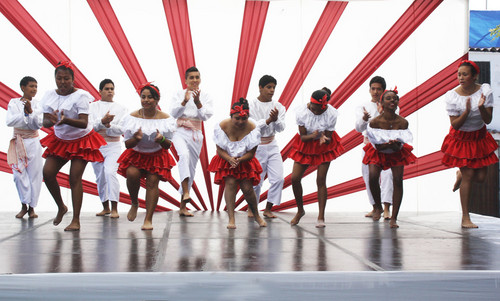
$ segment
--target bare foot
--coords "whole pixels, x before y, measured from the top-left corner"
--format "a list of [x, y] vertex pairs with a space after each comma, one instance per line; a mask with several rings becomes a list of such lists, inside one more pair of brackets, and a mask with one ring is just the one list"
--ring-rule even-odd
[[399, 228], [399, 225], [398, 225], [396, 220], [392, 220], [391, 218], [389, 225], [390, 225], [390, 228]]
[[269, 218], [276, 218], [277, 216], [272, 213], [274, 212], [265, 210], [263, 213], [263, 216]]
[[389, 209], [387, 208], [388, 209], [384, 209], [383, 216], [384, 220], [390, 220], [391, 218], [391, 214]]
[[460, 170], [457, 170], [456, 175], [456, 181], [453, 187], [453, 192], [457, 191], [460, 187], [462, 179], [462, 175]]
[[316, 224], [316, 228], [325, 228], [326, 226], [325, 221], [320, 219], [318, 219]]
[[189, 217], [193, 217], [195, 215], [189, 211], [188, 210], [186, 207], [187, 203], [191, 202], [191, 200], [188, 196], [188, 198], [186, 198], [181, 201], [181, 205], [179, 209], [179, 216]]
[[380, 208], [381, 209], [375, 209], [374, 208], [372, 217], [373, 221], [378, 221], [380, 219], [383, 212], [384, 211]]
[[137, 216], [138, 206], [138, 204], [131, 204], [131, 206], [127, 215], [127, 219], [130, 221], [134, 221]]
[[267, 223], [259, 216], [261, 215], [259, 215], [255, 217], [255, 221], [259, 224], [260, 227], [267, 227]]
[[228, 224], [226, 228], [229, 229], [236, 229], [235, 221], [234, 216], [233, 218], [229, 218], [229, 220]]
[[23, 218], [26, 213], [28, 213], [28, 209], [27, 209], [26, 205], [23, 205], [21, 210], [18, 214], [17, 213], [15, 217], [18, 218]]
[[247, 214], [248, 218], [254, 218], [254, 215], [251, 209], [249, 207], [247, 210]]
[[146, 220], [141, 228], [141, 230], [153, 230], [153, 227], [152, 222], [147, 221]]
[[372, 211], [366, 214], [365, 213], [365, 217], [369, 218], [373, 217], [373, 214], [375, 209], [372, 210]]
[[57, 226], [62, 220], [63, 216], [67, 213], [68, 209], [64, 204], [64, 206], [63, 208], [59, 208], [58, 212], [56, 216], [53, 221], [53, 225]]
[[108, 209], [104, 209], [100, 212], [95, 214], [97, 215], [95, 216], [105, 216], [110, 214], [112, 212]]
[[28, 215], [30, 219], [37, 218], [38, 218], [38, 215], [34, 212], [34, 208], [32, 207], [31, 206], [28, 210]]
[[80, 225], [79, 221], [76, 221], [72, 220], [72, 222], [63, 230], [66, 231], [79, 231], [80, 229]]
[[117, 211], [111, 211], [110, 216], [110, 218], [119, 218], [119, 215]]
[[469, 216], [463, 216], [462, 219], [462, 225], [461, 223], [462, 228], [478, 228], [478, 226], [471, 221]]
[[297, 225], [302, 217], [306, 214], [305, 213], [304, 211], [299, 211], [291, 221], [291, 225]]

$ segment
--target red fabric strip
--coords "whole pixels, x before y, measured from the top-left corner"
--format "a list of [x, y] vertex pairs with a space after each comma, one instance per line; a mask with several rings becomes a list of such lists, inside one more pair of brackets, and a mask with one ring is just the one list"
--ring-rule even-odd
[[242, 24], [237, 64], [233, 89], [232, 102], [231, 104], [239, 100], [240, 97], [246, 98], [258, 51], [266, 18], [269, 5], [269, 1], [246, 1], [244, 14]]
[[133, 84], [135, 89], [138, 89], [144, 83], [148, 82], [140, 65], [116, 16], [112, 7], [108, 0], [87, 0], [88, 3], [107, 38], [126, 72]]
[[348, 3], [349, 2], [333, 1], [328, 1], [318, 21], [316, 26], [311, 35], [293, 71], [280, 97], [279, 101], [288, 109], [308, 74], [322, 50], [335, 26], [340, 18]]
[[[0, 3], [0, 11], [33, 45], [51, 64], [55, 67], [59, 61], [70, 61], [70, 59], [57, 45], [17, 0], [2, 0]], [[99, 99], [100, 95], [90, 82], [85, 77], [75, 65], [73, 70], [74, 70], [75, 79], [74, 81], [75, 87], [81, 88], [91, 93], [94, 98]]]

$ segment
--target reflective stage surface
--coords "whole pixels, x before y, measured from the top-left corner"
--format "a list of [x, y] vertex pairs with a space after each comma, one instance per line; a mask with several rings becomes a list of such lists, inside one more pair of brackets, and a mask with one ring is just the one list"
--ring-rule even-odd
[[[64, 274], [65, 279], [84, 277], [88, 279], [110, 279], [119, 275], [125, 279], [139, 275], [151, 275], [151, 281], [157, 277], [169, 277], [170, 284], [186, 279], [207, 279], [208, 275], [222, 278], [226, 284], [242, 277], [271, 278], [278, 283], [268, 285], [279, 287], [279, 279], [283, 279], [282, 286], [317, 279], [312, 290], [319, 294], [329, 286], [334, 279], [345, 281], [353, 277], [361, 282], [380, 283], [379, 275], [384, 275], [385, 281], [399, 281], [416, 277], [422, 281], [428, 281], [438, 273], [445, 278], [439, 278], [446, 283], [458, 277], [466, 283], [477, 275], [474, 289], [478, 289], [478, 279], [488, 278], [484, 292], [500, 293], [500, 219], [476, 215], [471, 218], [481, 228], [467, 230], [460, 227], [461, 213], [401, 213], [398, 229], [390, 229], [387, 221], [374, 222], [359, 213], [328, 213], [326, 217], [327, 226], [323, 230], [315, 227], [317, 213], [307, 213], [298, 226], [289, 226], [294, 213], [278, 213], [277, 219], [266, 219], [269, 227], [261, 228], [241, 211], [236, 214], [237, 230], [226, 230], [227, 213], [195, 212], [195, 218], [179, 217], [177, 212], [154, 213], [154, 231], [141, 231], [144, 212], [140, 212], [135, 222], [129, 222], [124, 211], [119, 219], [97, 217], [90, 213], [83, 213], [80, 232], [63, 232], [64, 227], [72, 220], [69, 212], [58, 227], [51, 225], [55, 213], [41, 213], [33, 220], [14, 218], [15, 213], [0, 213], [0, 244], [0, 297], [11, 289], [10, 299], [16, 294], [14, 282], [35, 278], [37, 283], [43, 279], [50, 282], [57, 275], [48, 273], [101, 273], [97, 274]], [[325, 282], [325, 287], [321, 287], [324, 278], [333, 277]], [[170, 298], [157, 298], [153, 300], [174, 300]], [[463, 283], [459, 281], [458, 288], [464, 288]], [[220, 299], [202, 295], [211, 300]], [[211, 272], [207, 273], [187, 273], [183, 272]]]

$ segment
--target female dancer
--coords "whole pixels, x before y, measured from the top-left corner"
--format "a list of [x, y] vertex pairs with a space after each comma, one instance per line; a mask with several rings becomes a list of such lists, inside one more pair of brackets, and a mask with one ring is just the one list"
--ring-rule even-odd
[[459, 187], [462, 212], [462, 228], [478, 228], [471, 220], [468, 207], [471, 194], [472, 182], [484, 182], [487, 171], [487, 166], [498, 162], [498, 158], [494, 152], [499, 147], [484, 125], [491, 122], [494, 101], [490, 85], [486, 84], [480, 85], [476, 83], [479, 72], [478, 66], [472, 61], [464, 60], [459, 64], [458, 73], [459, 87], [446, 93], [445, 98], [447, 111], [450, 118], [451, 126], [449, 133], [445, 138], [441, 149], [444, 154], [441, 162], [448, 167], [459, 167], [461, 171], [457, 172], [457, 182], [454, 187]]
[[137, 90], [140, 94], [142, 108], [127, 115], [122, 119], [121, 126], [123, 130], [126, 150], [118, 159], [119, 166], [118, 173], [127, 178], [127, 185], [132, 204], [127, 216], [129, 221], [134, 221], [137, 215], [138, 205], [138, 195], [141, 177], [146, 179], [146, 215], [141, 230], [153, 230], [152, 220], [159, 196], [159, 180], [166, 181], [172, 179], [170, 170], [175, 165], [175, 161], [168, 151], [171, 145], [171, 140], [175, 127], [175, 121], [166, 113], [159, 110], [158, 105], [160, 95], [158, 87], [149, 83], [142, 86]]
[[254, 157], [257, 147], [260, 143], [261, 133], [261, 129], [253, 122], [248, 120], [249, 110], [248, 100], [241, 98], [233, 104], [230, 113], [231, 117], [217, 124], [214, 130], [214, 140], [217, 146], [217, 155], [212, 158], [208, 168], [210, 172], [215, 172], [215, 178], [214, 182], [219, 185], [224, 182], [225, 186], [224, 196], [229, 217], [228, 229], [236, 229], [234, 213], [236, 196], [239, 186], [244, 195], [249, 207], [253, 213], [255, 221], [262, 227], [267, 226], [266, 222], [261, 218], [257, 209], [256, 195], [252, 187], [260, 182], [260, 176], [262, 169], [258, 160]]
[[67, 61], [58, 63], [55, 70], [55, 78], [57, 89], [48, 91], [42, 99], [44, 117], [43, 126], [47, 128], [54, 126], [54, 132], [48, 135], [40, 141], [43, 146], [47, 147], [43, 155], [46, 159], [43, 169], [43, 177], [47, 187], [58, 207], [58, 212], [53, 222], [57, 226], [62, 220], [63, 216], [68, 210], [62, 199], [59, 185], [56, 178], [59, 171], [67, 162], [71, 161], [69, 178], [73, 207], [73, 218], [70, 224], [64, 231], [77, 231], [81, 228], [79, 218], [83, 196], [82, 175], [88, 162], [103, 162], [103, 157], [99, 150], [101, 146], [106, 144], [105, 140], [92, 129], [92, 124], [88, 123], [89, 103], [94, 99], [87, 91], [74, 88], [73, 64]]
[[330, 163], [343, 152], [343, 148], [340, 144], [340, 138], [335, 131], [335, 127], [338, 115], [337, 110], [328, 104], [330, 97], [330, 90], [326, 88], [314, 92], [308, 104], [299, 108], [296, 113], [296, 121], [298, 125], [300, 136], [295, 136], [289, 157], [295, 161], [292, 172], [292, 186], [297, 205], [298, 212], [290, 223], [296, 226], [305, 213], [303, 206], [303, 192], [301, 182], [304, 173], [310, 165], [318, 166], [317, 171], [317, 188], [319, 211], [316, 227], [321, 228], [326, 227], [324, 214], [325, 210], [327, 197], [326, 178]]
[[20, 87], [24, 95], [20, 98], [11, 99], [8, 105], [6, 117], [6, 123], [8, 127], [13, 127], [14, 135], [10, 142], [7, 157], [8, 163], [12, 168], [15, 183], [22, 205], [21, 211], [15, 216], [22, 219], [27, 212], [30, 219], [38, 217], [34, 210], [38, 202], [42, 183], [42, 170], [43, 166], [42, 151], [38, 131], [42, 125], [42, 118], [41, 109], [38, 102], [34, 98], [37, 92], [37, 82], [33, 77], [27, 76], [20, 81]]
[[370, 142], [364, 147], [365, 155], [363, 159], [363, 164], [369, 165], [369, 186], [375, 202], [374, 209], [373, 220], [379, 220], [383, 211], [381, 203], [380, 174], [382, 170], [391, 169], [393, 177], [393, 210], [390, 222], [390, 228], [398, 228], [397, 219], [403, 195], [403, 180], [404, 166], [409, 164], [415, 162], [416, 158], [410, 151], [414, 148], [407, 144], [412, 141], [412, 135], [408, 128], [408, 121], [396, 113], [399, 101], [396, 88], [393, 90], [387, 90], [382, 93], [380, 101], [383, 111], [380, 115], [371, 120], [367, 128], [367, 136]]

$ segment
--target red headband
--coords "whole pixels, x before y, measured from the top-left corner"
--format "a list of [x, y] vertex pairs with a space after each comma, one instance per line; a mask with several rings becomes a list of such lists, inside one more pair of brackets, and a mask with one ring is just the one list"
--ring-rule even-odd
[[243, 105], [239, 105], [241, 106], [233, 106], [235, 107], [230, 110], [230, 115], [237, 113], [240, 115], [238, 116], [244, 117], [249, 115], [249, 110], [247, 109], [248, 110], [243, 109]]
[[476, 71], [478, 75], [480, 72], [480, 70], [476, 63], [472, 61], [468, 60], [464, 60], [460, 62], [458, 67], [462, 66], [462, 64], [467, 63], [469, 63]]
[[157, 88], [150, 84], [153, 82], [149, 82], [144, 84], [143, 84], [138, 87], [136, 91], [140, 96], [140, 94], [145, 87], [149, 87], [151, 88], [158, 93], [159, 98], [160, 97], [160, 93]]
[[311, 97], [310, 102], [315, 104], [319, 104], [323, 107], [320, 108], [323, 110], [326, 108], [327, 104], [327, 99], [328, 97], [326, 93], [325, 93], [323, 97], [319, 100], [315, 99], [316, 98]]
[[69, 69], [73, 70], [73, 63], [70, 61], [62, 61], [57, 64], [59, 65], [56, 65], [56, 68], [63, 66]]
[[396, 85], [394, 89], [385, 90], [381, 95], [380, 100], [381, 102], [382, 100], [384, 95], [388, 92], [394, 92], [397, 96], [398, 94], [397, 86]]

